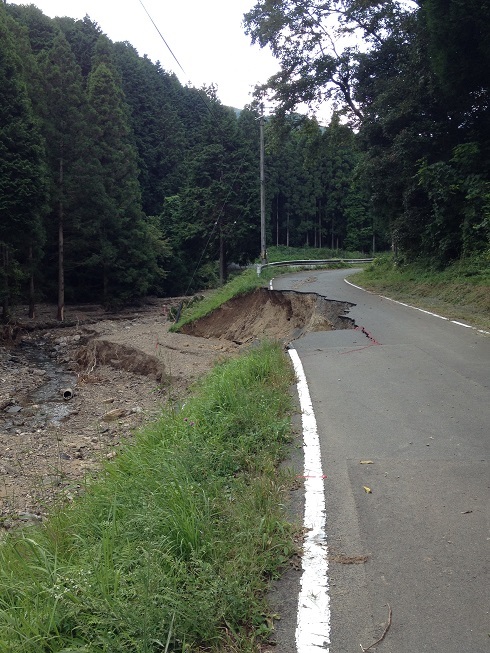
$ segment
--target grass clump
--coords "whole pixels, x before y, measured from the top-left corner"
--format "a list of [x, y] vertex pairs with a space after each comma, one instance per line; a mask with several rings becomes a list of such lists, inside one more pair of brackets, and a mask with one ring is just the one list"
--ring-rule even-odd
[[300, 260], [344, 259], [348, 259], [365, 258], [371, 256], [361, 252], [352, 252], [343, 250], [326, 248], [300, 247], [272, 246], [267, 251], [269, 262], [274, 262]]
[[205, 647], [216, 652], [232, 646], [235, 651], [255, 651], [261, 634], [267, 631], [264, 595], [268, 580], [276, 575], [293, 550], [292, 533], [282, 509], [287, 482], [276, 469], [290, 435], [290, 385], [293, 375], [281, 347], [266, 343], [246, 355], [218, 366], [198, 386], [181, 411], [166, 409], [161, 418], [139, 433], [134, 444], [127, 447], [73, 505], [52, 515], [45, 526], [14, 533], [0, 544], [0, 650], [4, 653], [151, 653], [159, 651], [193, 651]]
[[[264, 267], [259, 276], [255, 267], [246, 270], [235, 276], [223, 286], [211, 292], [201, 299], [192, 298], [188, 303], [184, 304], [182, 313], [178, 313], [178, 319], [170, 330], [176, 332], [184, 325], [195, 321], [209, 314], [224, 303], [234, 297], [246, 294], [259, 287], [267, 286], [270, 280], [289, 271], [287, 266], [269, 268]], [[282, 246], [278, 247], [271, 247], [268, 251], [268, 262], [303, 260], [318, 260], [330, 258], [361, 258], [365, 256], [361, 253], [355, 252], [345, 252], [337, 250], [306, 248], [290, 248]], [[348, 267], [343, 263], [329, 264], [328, 268], [341, 267]]]
[[194, 321], [201, 318], [210, 313], [227, 301], [236, 296], [243, 295], [259, 287], [265, 286], [272, 277], [277, 276], [277, 270], [275, 271], [264, 269], [259, 277], [255, 268], [250, 268], [234, 277], [222, 287], [213, 291], [198, 302], [192, 302], [185, 308], [182, 316], [176, 324], [172, 326], [171, 331], [178, 331], [183, 325]]
[[485, 329], [490, 328], [490, 252], [483, 253], [454, 263], [443, 270], [436, 270], [423, 263], [398, 264], [391, 255], [385, 255], [377, 258], [362, 272], [349, 278], [368, 290], [387, 295], [395, 299], [416, 305], [431, 311], [440, 313], [449, 318], [461, 320]]

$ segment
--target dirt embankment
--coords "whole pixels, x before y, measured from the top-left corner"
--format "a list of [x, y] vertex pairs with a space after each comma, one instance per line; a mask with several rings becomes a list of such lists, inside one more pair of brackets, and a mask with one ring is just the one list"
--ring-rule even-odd
[[[122, 314], [108, 314], [98, 307], [72, 307], [66, 311], [66, 324], [62, 329], [53, 319], [55, 307], [41, 306], [36, 320], [28, 320], [21, 309], [16, 316], [16, 343], [0, 342], [0, 525], [8, 529], [19, 522], [41, 520], [55, 500], [69, 501], [82, 489], [84, 477], [97, 472], [102, 461], [113, 458], [121, 444], [127, 441], [141, 424], [156, 417], [166, 403], [180, 400], [194, 380], [207, 372], [216, 362], [237, 354], [243, 348], [265, 338], [288, 342], [309, 331], [354, 327], [346, 315], [351, 305], [327, 300], [313, 293], [268, 291], [260, 289], [245, 296], [232, 299], [212, 314], [186, 327], [184, 333], [169, 333], [169, 309], [179, 300], [154, 300], [136, 310]], [[62, 398], [67, 388], [73, 396], [68, 402]]]
[[211, 314], [192, 324], [184, 326], [183, 332], [190, 335], [207, 338], [224, 338], [239, 345], [248, 344], [256, 340], [266, 338], [289, 342], [309, 332], [353, 328], [352, 320], [345, 316], [352, 304], [327, 299], [315, 293], [303, 293], [295, 291], [277, 291], [260, 288], [249, 294], [231, 299]]

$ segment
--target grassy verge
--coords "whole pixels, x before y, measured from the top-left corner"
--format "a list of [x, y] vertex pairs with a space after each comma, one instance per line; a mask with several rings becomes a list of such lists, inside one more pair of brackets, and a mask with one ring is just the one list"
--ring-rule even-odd
[[[170, 331], [178, 331], [183, 325], [199, 319], [210, 313], [222, 304], [235, 296], [248, 293], [258, 287], [267, 286], [270, 280], [289, 271], [289, 268], [281, 266], [272, 268], [263, 268], [259, 277], [255, 268], [248, 269], [235, 277], [222, 287], [215, 290], [201, 300], [187, 305], [176, 323]], [[281, 246], [268, 248], [268, 258], [269, 262], [300, 260], [318, 260], [332, 258], [363, 258], [364, 254], [357, 252], [347, 252], [327, 249], [307, 248], [289, 248]], [[349, 267], [345, 264], [330, 264], [328, 268]]]
[[186, 307], [182, 316], [176, 324], [170, 330], [177, 331], [182, 325], [196, 320], [208, 314], [233, 297], [248, 293], [258, 287], [262, 287], [268, 284], [269, 280], [277, 275], [277, 270], [272, 270], [264, 269], [259, 277], [255, 268], [250, 268], [231, 279], [227, 284], [209, 294], [201, 300]]
[[181, 411], [167, 410], [158, 421], [141, 430], [134, 444], [126, 448], [68, 509], [58, 510], [42, 528], [31, 528], [9, 535], [0, 545], [0, 650], [4, 653], [151, 653], [170, 650], [191, 651], [199, 649], [255, 651], [261, 635], [268, 632], [267, 613], [263, 598], [268, 582], [292, 553], [292, 534], [282, 509], [288, 480], [276, 471], [290, 434], [290, 386], [293, 376], [281, 347], [267, 343], [245, 355], [220, 365], [199, 384]]
[[268, 261], [273, 262], [296, 260], [303, 260], [340, 259], [368, 258], [372, 255], [359, 252], [354, 252], [324, 248], [299, 248], [280, 246], [274, 246], [267, 249]]
[[487, 330], [490, 329], [490, 254], [483, 254], [468, 260], [456, 263], [442, 271], [434, 271], [418, 265], [395, 265], [392, 256], [379, 257], [362, 272], [350, 277], [352, 281], [367, 289], [441, 314], [451, 319], [457, 319]]

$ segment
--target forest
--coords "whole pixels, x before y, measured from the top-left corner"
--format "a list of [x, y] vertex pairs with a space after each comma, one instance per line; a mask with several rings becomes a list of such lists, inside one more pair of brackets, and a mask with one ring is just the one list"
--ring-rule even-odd
[[[257, 259], [260, 251], [259, 121], [262, 101], [276, 108], [265, 120], [267, 245], [323, 247], [371, 253], [392, 248], [400, 261], [420, 260], [438, 269], [464, 257], [488, 257], [490, 246], [490, 117], [489, 106], [490, 56], [490, 0], [421, 0], [417, 2], [354, 0], [258, 0], [244, 18], [244, 28], [253, 42], [272, 49], [280, 68], [245, 109], [222, 106], [215, 88], [184, 87], [175, 75], [138, 53], [130, 43], [113, 43], [87, 15], [83, 20], [47, 17], [33, 5], [0, 4], [0, 290], [3, 320], [8, 320], [11, 304], [26, 302], [32, 315], [38, 301], [58, 304], [58, 319], [62, 321], [65, 302], [99, 302], [114, 308], [150, 295], [167, 296], [186, 294], [225, 280], [229, 263], [246, 264]], [[334, 108], [329, 125], [320, 125], [313, 115], [314, 107], [327, 103]], [[307, 116], [298, 112], [298, 105], [313, 108]]]

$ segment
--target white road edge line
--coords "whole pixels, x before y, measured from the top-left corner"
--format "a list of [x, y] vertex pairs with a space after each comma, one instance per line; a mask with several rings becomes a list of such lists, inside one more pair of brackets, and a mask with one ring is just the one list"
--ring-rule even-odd
[[298, 603], [296, 635], [296, 648], [299, 653], [318, 653], [319, 648], [328, 653], [330, 649], [330, 607], [327, 548], [325, 494], [320, 447], [316, 420], [303, 366], [296, 350], [289, 348], [288, 352], [293, 364], [297, 380], [297, 387], [302, 415], [304, 454], [304, 476], [305, 498], [304, 524], [305, 534], [302, 559], [302, 573]]
[[[304, 520], [305, 539], [303, 544], [302, 571], [298, 601], [296, 636], [296, 649], [298, 653], [318, 653], [319, 647], [326, 653], [330, 652], [330, 622], [331, 618], [329, 588], [324, 480], [318, 431], [308, 386], [302, 363], [296, 350], [289, 347], [288, 352], [292, 362], [297, 381], [297, 387], [302, 417], [304, 460], [304, 479], [305, 497]], [[269, 283], [269, 289], [273, 291], [273, 279]]]
[[[490, 335], [490, 332], [455, 320], [452, 320], [446, 317], [423, 309], [415, 306], [398, 301], [386, 296], [377, 295], [384, 299], [392, 302], [421, 312], [435, 317], [449, 322], [453, 324], [477, 331], [479, 333], [487, 335]], [[351, 282], [344, 278], [344, 282], [353, 287], [362, 291], [366, 292], [370, 294], [376, 294]]]

